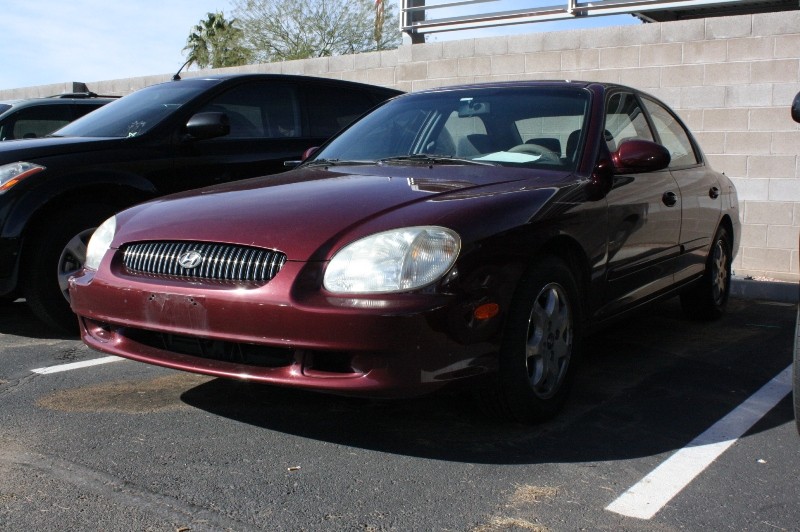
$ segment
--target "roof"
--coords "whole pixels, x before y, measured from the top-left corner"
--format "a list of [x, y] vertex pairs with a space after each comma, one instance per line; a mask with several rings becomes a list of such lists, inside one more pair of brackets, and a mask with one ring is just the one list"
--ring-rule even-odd
[[690, 3], [691, 5], [673, 7], [668, 4], [662, 9], [656, 9], [633, 13], [634, 16], [645, 22], [660, 22], [739, 15], [799, 10], [800, 4], [797, 0], [739, 0], [722, 3], [715, 3], [699, 1]]

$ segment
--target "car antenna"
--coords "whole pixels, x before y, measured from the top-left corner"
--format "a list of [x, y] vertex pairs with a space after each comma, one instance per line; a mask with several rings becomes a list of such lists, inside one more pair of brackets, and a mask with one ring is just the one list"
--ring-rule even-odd
[[180, 72], [192, 61], [192, 59], [188, 59], [179, 69], [174, 75], [172, 78], [173, 81], [176, 81], [181, 80]]

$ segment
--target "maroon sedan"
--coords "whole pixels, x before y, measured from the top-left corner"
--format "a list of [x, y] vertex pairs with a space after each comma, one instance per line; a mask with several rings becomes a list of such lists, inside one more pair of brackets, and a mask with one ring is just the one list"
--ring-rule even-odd
[[343, 394], [397, 397], [429, 391], [452, 381], [480, 378], [481, 397], [505, 416], [524, 422], [552, 417], [565, 401], [581, 351], [581, 337], [592, 329], [656, 299], [679, 294], [687, 313], [702, 320], [720, 316], [726, 304], [740, 224], [735, 190], [728, 178], [711, 170], [693, 137], [675, 114], [659, 101], [630, 87], [585, 82], [518, 82], [437, 89], [394, 98], [334, 138], [293, 172], [166, 197], [127, 210], [104, 222], [90, 241], [85, 270], [70, 281], [71, 305], [79, 317], [84, 341], [94, 349], [140, 361], [198, 373]]

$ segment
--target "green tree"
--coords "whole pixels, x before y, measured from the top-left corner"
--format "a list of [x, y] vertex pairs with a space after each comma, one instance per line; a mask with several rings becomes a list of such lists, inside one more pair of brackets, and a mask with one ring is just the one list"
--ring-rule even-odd
[[240, 26], [244, 32], [246, 45], [253, 54], [255, 61], [269, 62], [358, 53], [396, 48], [401, 42], [399, 23], [394, 5], [384, 5], [384, 1], [366, 0], [234, 0], [235, 13]]
[[201, 68], [216, 68], [245, 65], [252, 61], [251, 51], [244, 45], [244, 32], [238, 27], [236, 18], [228, 22], [221, 11], [216, 13], [207, 13], [207, 18], [195, 26], [189, 36], [183, 51], [187, 53], [187, 66], [194, 64]]

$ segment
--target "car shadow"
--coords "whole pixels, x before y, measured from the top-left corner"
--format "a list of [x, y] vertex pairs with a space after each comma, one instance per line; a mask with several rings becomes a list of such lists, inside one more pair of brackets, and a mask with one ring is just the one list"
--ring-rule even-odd
[[[382, 401], [341, 397], [217, 378], [185, 392], [181, 400], [193, 407], [258, 427], [322, 441], [395, 454], [459, 462], [499, 464], [589, 462], [648, 456], [679, 449], [733, 409], [790, 364], [795, 306], [732, 300], [729, 313], [719, 321], [700, 323], [685, 320], [676, 302], [665, 302], [586, 339], [586, 352], [572, 395], [563, 412], [553, 421], [533, 426], [505, 422], [483, 412], [473, 395], [462, 390], [446, 390], [418, 398]], [[757, 432], [790, 422], [793, 418], [789, 395], [750, 430]]]
[[23, 299], [18, 299], [14, 301], [0, 300], [0, 334], [8, 334], [35, 339], [55, 339], [74, 340], [79, 338], [78, 325], [76, 318], [74, 334], [68, 334], [62, 331], [56, 330], [46, 325], [35, 317]]

